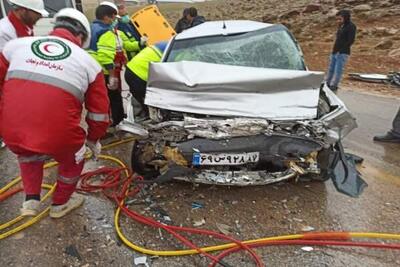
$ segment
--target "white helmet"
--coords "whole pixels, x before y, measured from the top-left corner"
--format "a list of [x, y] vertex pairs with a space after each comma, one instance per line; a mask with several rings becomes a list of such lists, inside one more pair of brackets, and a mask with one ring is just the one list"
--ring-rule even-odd
[[118, 13], [118, 9], [116, 5], [117, 4], [115, 4], [112, 2], [106, 1], [104, 1], [100, 3], [100, 6], [107, 6], [111, 7], [116, 10], [117, 14]]
[[[81, 12], [73, 8], [64, 8], [59, 11], [54, 17], [56, 21], [56, 27], [57, 25], [57, 19], [60, 18], [69, 18], [74, 20], [78, 22], [85, 32], [85, 33], [87, 37], [83, 45], [83, 48], [87, 48], [90, 44], [91, 30], [90, 24], [86, 16]], [[68, 26], [72, 26], [74, 25], [70, 25]]]
[[49, 16], [49, 12], [45, 10], [44, 4], [43, 0], [8, 0], [9, 3], [20, 7], [23, 7], [36, 12], [40, 14], [44, 17], [48, 17]]

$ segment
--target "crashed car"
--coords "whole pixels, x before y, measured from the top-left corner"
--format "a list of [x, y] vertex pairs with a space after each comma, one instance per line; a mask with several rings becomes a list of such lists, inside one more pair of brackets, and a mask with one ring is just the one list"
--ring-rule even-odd
[[144, 137], [135, 143], [132, 153], [132, 168], [146, 178], [161, 181], [176, 179], [200, 183], [230, 185], [263, 185], [300, 177], [319, 180], [332, 178], [338, 190], [354, 197], [360, 194], [365, 185], [355, 167], [354, 159], [344, 153], [341, 141], [350, 131], [357, 127], [355, 119], [349, 112], [342, 101], [323, 83], [324, 73], [307, 70], [300, 47], [285, 26], [249, 21], [214, 21], [207, 22], [176, 35], [169, 43], [161, 63], [151, 64], [145, 102], [149, 109], [150, 119], [141, 123], [140, 130], [132, 115], [123, 122], [126, 130]]

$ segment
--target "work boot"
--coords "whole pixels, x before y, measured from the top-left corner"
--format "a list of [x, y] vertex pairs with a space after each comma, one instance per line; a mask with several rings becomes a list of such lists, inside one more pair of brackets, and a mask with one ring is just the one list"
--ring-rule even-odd
[[391, 132], [388, 132], [384, 135], [375, 136], [373, 139], [375, 141], [381, 142], [396, 143], [400, 143], [400, 137], [399, 137], [395, 135]]
[[60, 218], [66, 215], [66, 214], [82, 205], [84, 201], [84, 199], [83, 195], [74, 193], [71, 197], [65, 204], [61, 205], [52, 205], [50, 208], [50, 212], [49, 214], [51, 218]]
[[40, 202], [39, 200], [31, 199], [32, 200], [25, 201], [23, 202], [22, 207], [20, 210], [21, 214], [21, 216], [35, 216], [38, 214], [40, 206]]

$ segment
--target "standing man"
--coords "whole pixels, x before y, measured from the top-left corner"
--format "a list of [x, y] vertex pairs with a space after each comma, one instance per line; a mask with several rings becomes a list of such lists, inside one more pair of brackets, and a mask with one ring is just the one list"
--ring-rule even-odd
[[189, 28], [190, 25], [188, 20], [187, 17], [189, 14], [189, 8], [185, 8], [183, 11], [183, 15], [182, 16], [178, 21], [175, 27], [175, 31], [177, 34], [180, 33], [186, 29]]
[[[50, 14], [45, 10], [43, 0], [10, 0], [8, 1], [12, 6], [13, 10], [8, 14], [8, 16], [0, 20], [0, 52], [2, 51], [6, 43], [11, 40], [22, 37], [33, 36], [33, 27], [36, 23], [41, 17], [46, 17]], [[0, 134], [0, 148], [4, 147], [5, 145], [2, 140]]]
[[190, 7], [186, 16], [187, 20], [189, 24], [188, 28], [194, 27], [199, 25], [205, 22], [206, 21], [204, 17], [199, 15], [197, 9], [194, 7]]
[[350, 55], [351, 51], [351, 47], [355, 40], [356, 34], [356, 26], [352, 23], [351, 18], [351, 14], [349, 10], [340, 10], [336, 15], [336, 22], [338, 26], [338, 29], [336, 34], [336, 38], [330, 60], [328, 72], [326, 80], [327, 85], [332, 91], [336, 92], [341, 79], [343, 74], [344, 69]]
[[[86, 17], [80, 12], [70, 7], [59, 11], [55, 16], [55, 27], [49, 36], [20, 38], [7, 43], [0, 57], [0, 133], [9, 149], [18, 156], [25, 196], [21, 211], [22, 216], [35, 216], [39, 210], [44, 161], [49, 158], [53, 158], [59, 163], [57, 183], [50, 209], [50, 216], [55, 219], [63, 216], [83, 203], [83, 196], [74, 193], [84, 164], [85, 142], [96, 156], [100, 153], [101, 147], [99, 140], [105, 133], [109, 123], [109, 104], [103, 75], [99, 64], [80, 47], [86, 47], [90, 41], [90, 25]], [[87, 134], [80, 126], [83, 103], [87, 111], [86, 121], [88, 125]]]
[[392, 130], [388, 131], [385, 135], [376, 136], [372, 139], [375, 141], [381, 142], [396, 143], [400, 143], [400, 107], [398, 112], [396, 116], [393, 121], [392, 126]]

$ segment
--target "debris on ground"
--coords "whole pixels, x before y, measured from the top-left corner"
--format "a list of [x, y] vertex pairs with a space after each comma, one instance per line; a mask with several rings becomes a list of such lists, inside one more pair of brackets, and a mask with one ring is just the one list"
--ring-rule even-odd
[[302, 247], [301, 250], [308, 252], [310, 252], [314, 250], [314, 248], [312, 247]]
[[216, 226], [220, 232], [226, 235], [230, 235], [232, 231], [232, 227], [228, 225], [220, 223], [216, 223]]
[[204, 208], [204, 205], [202, 203], [196, 202], [192, 202], [191, 207], [192, 205], [192, 209], [197, 209]]
[[310, 226], [306, 226], [302, 228], [301, 231], [304, 232], [308, 232], [316, 230], [315, 229], [315, 228]]
[[206, 224], [206, 222], [204, 218], [198, 221], [194, 221], [193, 226], [195, 227], [199, 227]]
[[151, 210], [156, 213], [157, 216], [161, 223], [170, 224], [172, 223], [172, 220], [169, 215], [165, 210], [160, 207], [152, 207]]
[[65, 248], [65, 254], [69, 255], [76, 258], [80, 261], [82, 260], [82, 258], [78, 250], [75, 245], [70, 245]]
[[351, 73], [350, 72], [349, 77], [355, 80], [356, 80], [373, 83], [385, 83], [400, 86], [400, 72], [389, 72], [389, 74], [385, 75], [384, 74], [366, 73], [365, 74], [361, 73]]
[[150, 267], [150, 266], [147, 261], [147, 256], [142, 256], [138, 257], [135, 257], [134, 260], [134, 265], [137, 266], [141, 266]]

